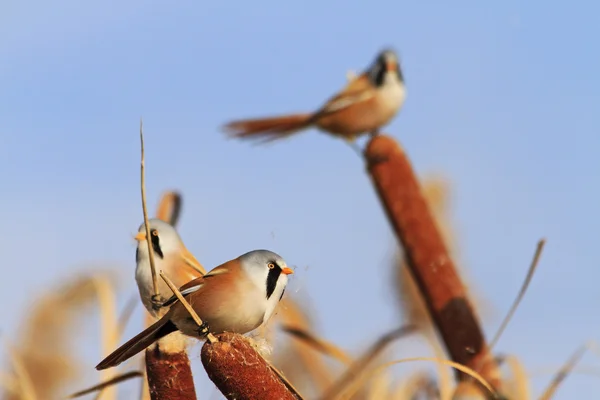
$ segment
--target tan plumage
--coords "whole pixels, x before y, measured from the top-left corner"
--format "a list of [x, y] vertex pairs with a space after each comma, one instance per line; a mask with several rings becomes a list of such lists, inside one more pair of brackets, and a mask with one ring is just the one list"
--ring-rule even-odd
[[[188, 251], [179, 235], [173, 226], [159, 219], [149, 219], [149, 223], [153, 245], [156, 273], [163, 271], [173, 282], [178, 287], [203, 274], [205, 270], [195, 257]], [[152, 299], [154, 294], [148, 248], [146, 240], [145, 224], [142, 223], [135, 238], [138, 242], [136, 253], [136, 270], [135, 275], [141, 299], [145, 307], [154, 317], [161, 317], [167, 310], [155, 308]], [[171, 296], [172, 292], [163, 280], [158, 278], [157, 282], [160, 295], [164, 301]]]
[[403, 78], [396, 54], [391, 50], [385, 50], [380, 53], [375, 61], [364, 73], [350, 81], [345, 88], [325, 102], [325, 104], [315, 112], [254, 119], [237, 120], [228, 123], [223, 127], [233, 137], [248, 139], [262, 139], [269, 141], [284, 138], [311, 127], [315, 127], [324, 132], [350, 140], [364, 133], [375, 133], [395, 116], [402, 106], [405, 98], [405, 90]]
[[[269, 319], [283, 295], [287, 281], [287, 275], [294, 273], [279, 255], [266, 250], [256, 250], [244, 254], [215, 268], [205, 275], [188, 282], [180, 288], [181, 293], [206, 325], [211, 333], [232, 332], [242, 334], [252, 331]], [[158, 321], [120, 347], [98, 364], [96, 369], [101, 370], [115, 366], [143, 350], [159, 339], [177, 330], [186, 335], [202, 339], [204, 335], [183, 305], [174, 296], [165, 303], [166, 314]]]

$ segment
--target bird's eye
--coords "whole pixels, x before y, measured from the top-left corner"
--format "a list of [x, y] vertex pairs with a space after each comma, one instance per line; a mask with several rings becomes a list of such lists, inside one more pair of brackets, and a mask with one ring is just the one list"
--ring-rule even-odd
[[151, 233], [153, 236], [158, 236], [158, 234], [157, 230], [152, 230]]
[[269, 269], [271, 269], [275, 268], [275, 264], [274, 263], [270, 263], [267, 265]]

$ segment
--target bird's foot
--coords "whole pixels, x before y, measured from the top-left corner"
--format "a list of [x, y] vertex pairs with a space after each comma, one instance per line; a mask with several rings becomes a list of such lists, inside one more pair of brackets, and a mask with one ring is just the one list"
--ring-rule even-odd
[[380, 133], [380, 129], [376, 129], [370, 132], [369, 133], [369, 134], [371, 138], [372, 139], [379, 135]]
[[363, 158], [363, 150], [357, 145], [354, 137], [350, 138], [344, 138], [344, 140], [359, 156], [359, 157]]
[[201, 325], [198, 328], [198, 334], [202, 337], [204, 337], [208, 335], [209, 333], [209, 327], [207, 323], [203, 321]]
[[[382, 156], [373, 156], [367, 157], [365, 154], [366, 161], [369, 166], [374, 166], [381, 163], [388, 161], [388, 157]], [[380, 129], [376, 129], [368, 133], [371, 139], [372, 140], [380, 134]]]
[[151, 297], [152, 308], [156, 311], [163, 307], [164, 301], [164, 300], [162, 297], [162, 296], [156, 294]]

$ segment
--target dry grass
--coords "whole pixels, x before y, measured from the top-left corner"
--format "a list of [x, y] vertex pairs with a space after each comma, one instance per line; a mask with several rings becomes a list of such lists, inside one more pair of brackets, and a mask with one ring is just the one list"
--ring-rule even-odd
[[[272, 357], [260, 355], [250, 341], [228, 336], [222, 344], [213, 335], [203, 347], [202, 360], [211, 378], [220, 388], [227, 388], [229, 398], [244, 389], [238, 378], [253, 368], [269, 378], [269, 384], [283, 396], [294, 393], [299, 400], [302, 392], [306, 399], [339, 400], [412, 400], [418, 397], [441, 400], [483, 398], [494, 390], [475, 369], [448, 360], [436, 336], [429, 314], [419, 291], [402, 258], [398, 256], [393, 262], [398, 307], [409, 327], [399, 328], [375, 340], [362, 354], [355, 350], [346, 349], [320, 336], [315, 322], [318, 312], [309, 308], [304, 298], [286, 295], [271, 321], [256, 332], [275, 348]], [[5, 346], [11, 369], [10, 373], [0, 373], [5, 399], [23, 399], [30, 400], [63, 398], [65, 389], [84, 379], [85, 364], [78, 359], [72, 344], [81, 339], [77, 327], [89, 313], [90, 307], [97, 306], [101, 319], [101, 343], [89, 343], [100, 348], [103, 356], [117, 348], [124, 327], [138, 301], [137, 296], [117, 316], [115, 287], [108, 275], [96, 274], [63, 284], [39, 299], [27, 316], [19, 342]], [[457, 251], [456, 235], [450, 222], [449, 183], [445, 179], [434, 177], [423, 181], [423, 191], [443, 235], [455, 258]], [[501, 376], [503, 394], [510, 399], [533, 399], [529, 386], [529, 374], [516, 355], [499, 356], [499, 364], [505, 364], [510, 374]], [[117, 399], [117, 383], [142, 376], [142, 385], [147, 385], [144, 368], [139, 371], [120, 372], [108, 370], [99, 379], [100, 383], [74, 394], [79, 397], [96, 391], [98, 398], [108, 400]], [[430, 345], [434, 357], [416, 357], [392, 360], [391, 343], [409, 334], [420, 334]], [[175, 225], [179, 219], [181, 208], [181, 195], [176, 192], [165, 192], [155, 214], [160, 218]], [[560, 368], [538, 400], [550, 400], [567, 375], [571, 373], [587, 347], [583, 346]], [[523, 295], [535, 269], [534, 261], [521, 292], [490, 345], [495, 344]], [[413, 372], [404, 376], [393, 373], [390, 367], [400, 363], [415, 363]], [[451, 369], [461, 370], [473, 379], [456, 384], [452, 378]], [[175, 286], [157, 270], [156, 276], [165, 280], [183, 304], [187, 304]], [[487, 304], [468, 284], [470, 298], [479, 306]], [[435, 374], [421, 369], [418, 363], [434, 363], [437, 367]], [[140, 138], [142, 142], [142, 195], [144, 199], [144, 217], [147, 218], [143, 185], [143, 132], [140, 124]], [[141, 399], [148, 399], [148, 386], [142, 386]], [[244, 360], [244, 367], [239, 370], [241, 363], [231, 361], [238, 356]], [[190, 307], [189, 312], [200, 326], [201, 322]], [[147, 312], [145, 324], [152, 324], [153, 320]]]
[[29, 399], [56, 399], [66, 395], [65, 388], [71, 386], [83, 377], [84, 364], [78, 357], [74, 348], [75, 343], [82, 340], [79, 327], [94, 305], [103, 307], [106, 312], [112, 305], [101, 293], [97, 288], [103, 285], [109, 285], [112, 292], [110, 276], [99, 272], [93, 275], [83, 276], [61, 284], [36, 300], [29, 312], [19, 335], [19, 341], [10, 347], [13, 355], [13, 373], [5, 376], [10, 389], [3, 395], [6, 400]]

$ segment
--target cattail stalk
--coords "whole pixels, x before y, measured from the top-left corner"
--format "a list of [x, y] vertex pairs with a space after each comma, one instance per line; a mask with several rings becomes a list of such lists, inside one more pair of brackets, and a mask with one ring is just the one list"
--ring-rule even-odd
[[196, 400], [195, 388], [193, 378], [190, 367], [190, 362], [185, 351], [177, 351], [170, 353], [161, 348], [159, 340], [159, 346], [153, 346], [145, 351], [145, 357], [147, 380], [151, 400], [169, 399], [174, 400]]
[[[466, 290], [459, 276], [421, 190], [417, 179], [407, 156], [395, 140], [388, 136], [379, 135], [370, 140], [365, 151], [365, 155], [373, 183], [399, 241], [403, 247], [409, 269], [423, 295], [427, 308], [452, 360], [469, 367], [477, 368], [487, 381], [495, 387], [498, 387], [498, 371], [491, 358], [481, 329], [468, 298]], [[457, 377], [460, 381], [467, 377], [458, 371]]]
[[265, 360], [252, 346], [246, 338], [240, 335], [228, 333], [217, 335], [218, 341], [211, 343], [207, 341], [203, 346], [201, 352], [201, 360], [210, 379], [228, 400], [296, 400], [300, 398], [293, 394]]

